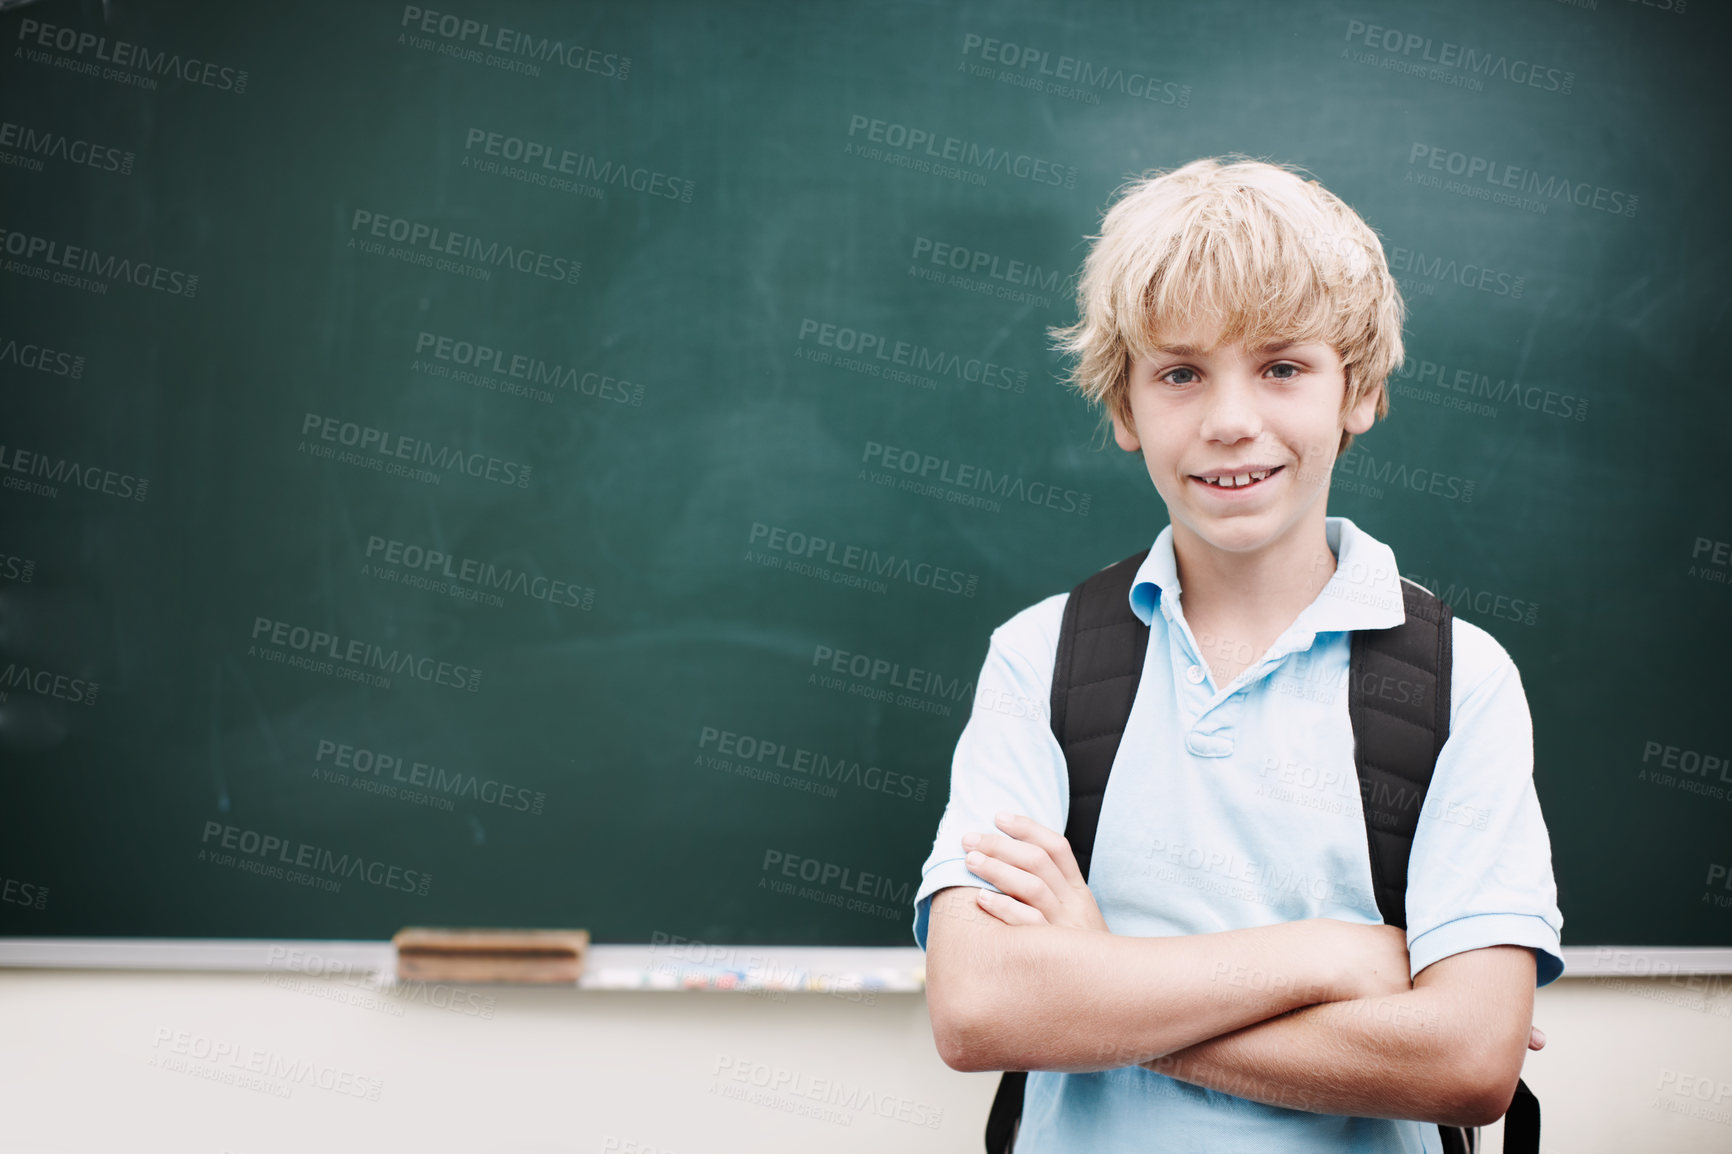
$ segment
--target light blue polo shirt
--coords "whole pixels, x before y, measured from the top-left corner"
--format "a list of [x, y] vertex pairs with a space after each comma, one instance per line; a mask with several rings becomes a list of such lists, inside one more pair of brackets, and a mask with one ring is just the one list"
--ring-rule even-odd
[[[1345, 518], [1330, 517], [1325, 531], [1338, 565], [1329, 583], [1270, 649], [1225, 687], [1218, 687], [1184, 618], [1169, 526], [1157, 537], [1132, 586], [1131, 606], [1152, 628], [1142, 678], [1105, 795], [1088, 881], [1110, 931], [1129, 936], [1191, 935], [1321, 917], [1379, 925], [1348, 712], [1349, 630], [1393, 627], [1405, 619], [1395, 554]], [[1540, 986], [1561, 974], [1560, 928], [1549, 841], [1533, 785], [1531, 720], [1517, 670], [1504, 649], [1484, 630], [1454, 618], [1450, 732], [1423, 805], [1411, 855], [1406, 903], [1412, 973], [1455, 953], [1506, 943], [1534, 949]], [[1017, 1154], [1101, 1154], [1119, 1151], [1439, 1152], [1435, 1124], [1314, 1114], [1268, 1106], [1130, 1066], [1091, 1074], [1029, 1073]], [[1068, 816], [1068, 777], [1063, 752], [1049, 729], [1051, 672], [1066, 596], [1058, 594], [1019, 613], [994, 632], [968, 723], [954, 753], [950, 796], [915, 901], [915, 937], [924, 949], [931, 895], [952, 885], [994, 888], [966, 869], [960, 839], [965, 832], [994, 833], [996, 812], [1022, 813], [1062, 833]]]

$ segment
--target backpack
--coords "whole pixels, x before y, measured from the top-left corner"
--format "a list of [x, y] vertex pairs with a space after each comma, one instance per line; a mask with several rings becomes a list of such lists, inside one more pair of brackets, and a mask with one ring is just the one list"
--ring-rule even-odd
[[[1386, 924], [1404, 928], [1408, 860], [1425, 793], [1449, 728], [1452, 610], [1420, 585], [1402, 580], [1405, 624], [1394, 628], [1353, 632], [1349, 671], [1349, 708], [1377, 907]], [[1141, 676], [1150, 630], [1131, 610], [1127, 598], [1148, 549], [1091, 576], [1073, 589], [1065, 607], [1055, 659], [1051, 699], [1051, 729], [1064, 751], [1069, 775], [1070, 811], [1064, 833], [1086, 881], [1105, 790]], [[1004, 1073], [987, 1120], [987, 1154], [1011, 1154], [1022, 1111], [1027, 1072]], [[1521, 1081], [1505, 1118], [1504, 1148], [1508, 1154], [1538, 1154], [1540, 1117], [1537, 1100]], [[1478, 1147], [1478, 1129], [1439, 1125], [1444, 1154], [1472, 1154]], [[1420, 692], [1389, 695], [1376, 693], [1386, 677], [1418, 683]]]

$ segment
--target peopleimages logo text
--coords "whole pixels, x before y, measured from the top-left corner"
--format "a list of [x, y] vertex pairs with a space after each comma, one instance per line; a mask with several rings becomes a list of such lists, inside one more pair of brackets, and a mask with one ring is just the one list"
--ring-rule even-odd
[[20, 22], [17, 40], [45, 49], [53, 49], [117, 67], [132, 69], [157, 77], [171, 77], [186, 82], [242, 95], [247, 88], [248, 72], [214, 62], [117, 40], [78, 29], [25, 18]]
[[510, 268], [518, 272], [558, 282], [576, 283], [581, 272], [581, 262], [547, 253], [500, 243], [417, 221], [357, 208], [352, 215], [351, 231], [434, 253], [473, 261], [483, 265]]
[[55, 239], [0, 227], [0, 252], [29, 261], [86, 274], [101, 281], [130, 284], [175, 296], [190, 298], [196, 296], [199, 277], [195, 274], [78, 245], [67, 244]]
[[252, 649], [273, 649], [307, 656], [315, 663], [306, 667], [315, 672], [332, 672], [334, 667], [347, 667], [357, 670], [377, 670], [385, 674], [405, 674], [423, 682], [473, 692], [480, 691], [481, 670], [369, 642], [258, 615], [251, 630]]
[[632, 61], [630, 57], [565, 40], [492, 24], [456, 14], [405, 4], [399, 27], [431, 36], [438, 36], [456, 45], [469, 46], [515, 56], [537, 63], [559, 64], [572, 71], [587, 72], [611, 79], [624, 80], [628, 78]]
[[1068, 188], [1076, 187], [1078, 168], [1061, 164], [1052, 160], [939, 133], [935, 130], [888, 121], [856, 113], [851, 115], [848, 132], [851, 138], [859, 136], [872, 143], [938, 161], [966, 166], [984, 172], [995, 172], [1036, 183]]
[[980, 580], [977, 575], [894, 554], [882, 554], [869, 547], [845, 543], [795, 530], [754, 521], [749, 532], [748, 543], [771, 551], [876, 577], [902, 581], [936, 591], [974, 597]]
[[212, 849], [233, 850], [263, 860], [272, 858], [283, 866], [310, 870], [337, 878], [361, 880], [375, 886], [426, 896], [432, 879], [431, 873], [406, 869], [359, 855], [339, 854], [329, 849], [212, 820], [205, 821], [201, 843]]
[[303, 417], [300, 434], [384, 457], [407, 460], [439, 470], [454, 471], [509, 487], [525, 488], [529, 486], [532, 465], [446, 445], [335, 417], [308, 412]]

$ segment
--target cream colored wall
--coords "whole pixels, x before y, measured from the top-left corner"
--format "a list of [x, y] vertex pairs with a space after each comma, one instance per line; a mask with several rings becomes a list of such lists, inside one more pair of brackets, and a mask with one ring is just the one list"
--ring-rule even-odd
[[[327, 1154], [413, 1151], [488, 1154], [756, 1154], [977, 1152], [996, 1076], [953, 1073], [934, 1054], [923, 996], [881, 993], [871, 1005], [832, 996], [522, 990], [420, 991], [443, 1006], [302, 975], [0, 969], [0, 1149], [19, 1154], [173, 1151], [177, 1154]], [[1732, 1145], [1732, 979], [1564, 980], [1538, 992], [1537, 1021], [1550, 1037], [1546, 1051], [1529, 1057], [1527, 1078], [1545, 1106], [1545, 1150], [1571, 1154], [1724, 1154]], [[826, 1119], [791, 1112], [828, 1092], [824, 1079], [869, 1092], [887, 1117], [857, 1106]], [[285, 1098], [232, 1081], [273, 1061], [314, 1072]], [[783, 1079], [785, 1089], [767, 1101], [738, 1100], [720, 1091], [749, 1086], [752, 1078]], [[219, 1062], [191, 1057], [206, 1047], [229, 1047]]]

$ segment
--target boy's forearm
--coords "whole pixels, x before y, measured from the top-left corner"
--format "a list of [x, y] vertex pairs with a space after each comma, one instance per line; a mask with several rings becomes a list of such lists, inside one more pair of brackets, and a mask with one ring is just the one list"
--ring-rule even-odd
[[1526, 950], [1497, 946], [1442, 961], [1409, 992], [1313, 1005], [1198, 1044], [1145, 1064], [1152, 1070], [1200, 1086], [1275, 1105], [1312, 1112], [1369, 1117], [1399, 1118], [1464, 1126], [1484, 1125], [1501, 1116], [1519, 1079], [1532, 1020], [1532, 959]]
[[968, 956], [928, 956], [928, 988], [955, 977], [969, 984], [952, 1025], [945, 1059], [958, 1069], [1094, 1071], [1141, 1063], [1303, 1006], [1339, 997], [1333, 964], [1308, 923], [1289, 924], [1184, 937], [1138, 938], [1051, 927], [986, 927], [969, 938]]
[[1264, 1103], [1308, 1112], [1477, 1125], [1475, 1090], [1460, 1077], [1460, 1045], [1445, 1026], [1446, 1015], [1432, 991], [1416, 990], [1403, 994], [1314, 1005], [1206, 1041], [1146, 1063], [1149, 1069], [1196, 1085]]

